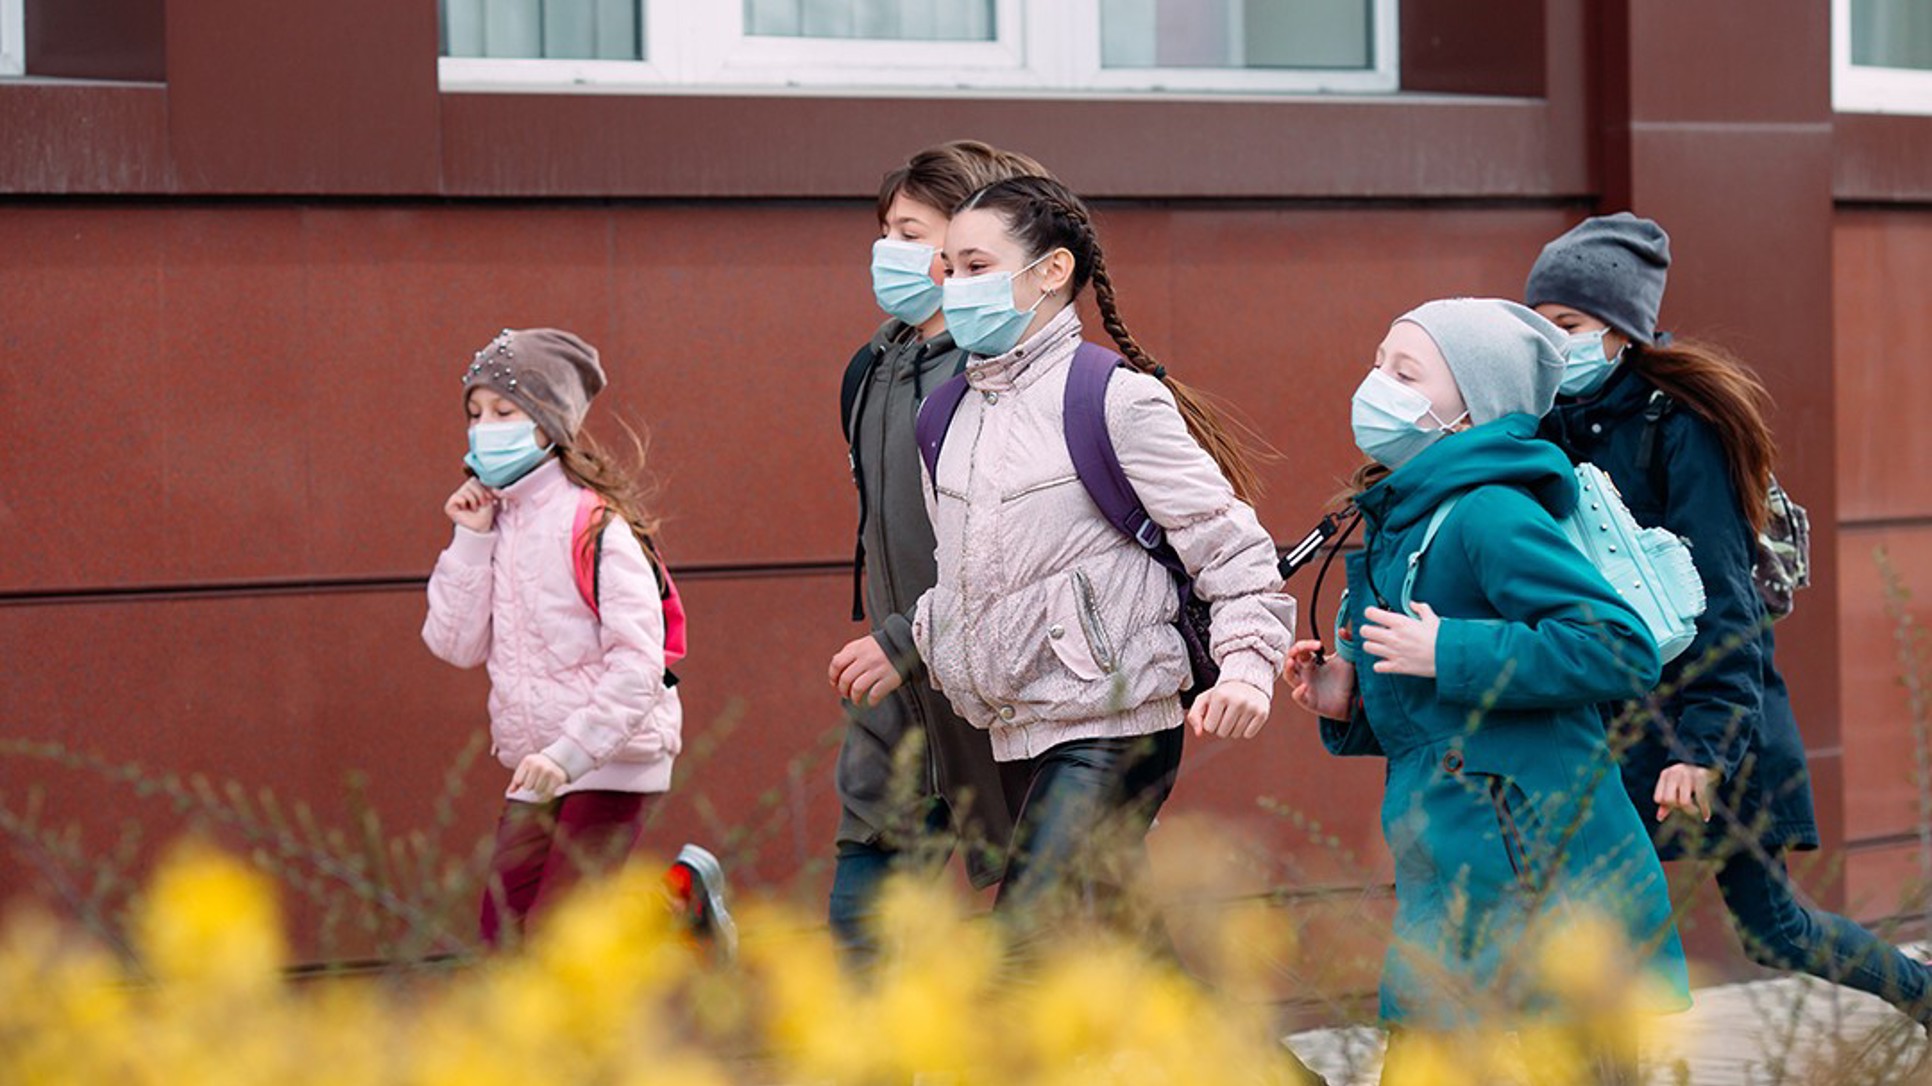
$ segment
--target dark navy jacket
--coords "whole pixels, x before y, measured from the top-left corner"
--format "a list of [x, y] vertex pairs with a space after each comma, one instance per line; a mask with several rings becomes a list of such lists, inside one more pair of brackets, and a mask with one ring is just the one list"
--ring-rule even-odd
[[[1645, 416], [1655, 387], [1627, 364], [1592, 398], [1562, 402], [1545, 418], [1540, 434], [1564, 448], [1574, 460], [1590, 460], [1609, 474], [1639, 524], [1663, 527], [1688, 541], [1708, 599], [1693, 646], [1667, 666], [1651, 708], [1654, 716], [1623, 757], [1624, 784], [1665, 859], [1682, 857], [1694, 843], [1681, 816], [1657, 825], [1653, 790], [1663, 769], [1676, 762], [1719, 768], [1725, 774], [1709, 838], [1716, 849], [1733, 826], [1747, 827], [1767, 848], [1816, 848], [1818, 838], [1803, 745], [1783, 680], [1773, 663], [1773, 636], [1751, 574], [1756, 546], [1717, 431], [1685, 405], [1673, 401], [1653, 425]], [[1654, 452], [1647, 466], [1642, 456], [1646, 428], [1654, 428]], [[1625, 706], [1605, 706], [1605, 719], [1616, 719]]]

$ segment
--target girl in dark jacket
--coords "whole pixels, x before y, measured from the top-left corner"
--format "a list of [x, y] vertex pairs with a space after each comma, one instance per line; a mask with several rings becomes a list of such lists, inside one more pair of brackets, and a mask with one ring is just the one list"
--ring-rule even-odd
[[1757, 536], [1768, 518], [1767, 497], [1775, 448], [1765, 417], [1768, 395], [1750, 370], [1717, 349], [1660, 336], [1655, 330], [1669, 263], [1668, 235], [1655, 223], [1626, 212], [1587, 220], [1547, 245], [1528, 276], [1525, 301], [1570, 334], [1562, 394], [1542, 425], [1543, 436], [1608, 472], [1639, 524], [1666, 528], [1688, 541], [1708, 598], [1693, 645], [1666, 668], [1661, 683], [1642, 713], [1606, 705], [1605, 719], [1632, 721], [1612, 741], [1622, 748], [1623, 781], [1665, 861], [1692, 855], [1717, 861], [1717, 884], [1749, 957], [1761, 965], [1804, 972], [1878, 995], [1924, 1024], [1932, 1021], [1932, 972], [1852, 921], [1800, 902], [1787, 873], [1784, 852], [1819, 847], [1802, 742], [1782, 678], [1773, 663], [1773, 633], [1753, 575]]

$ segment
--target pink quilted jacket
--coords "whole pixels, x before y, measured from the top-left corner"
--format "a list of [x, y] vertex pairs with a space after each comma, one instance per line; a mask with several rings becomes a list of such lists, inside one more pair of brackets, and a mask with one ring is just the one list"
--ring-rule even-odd
[[[954, 417], [927, 498], [937, 534], [938, 582], [916, 605], [913, 633], [932, 679], [969, 723], [989, 730], [997, 759], [1025, 759], [1067, 740], [1151, 734], [1181, 723], [1178, 691], [1189, 681], [1185, 647], [1172, 622], [1179, 604], [1169, 574], [1102, 517], [1076, 476], [1064, 434], [1062, 404], [1069, 361], [1082, 332], [1070, 306], [1012, 353], [968, 364], [969, 392]], [[1222, 681], [1243, 681], [1271, 695], [1293, 637], [1295, 602], [1281, 591], [1273, 541], [1188, 431], [1166, 386], [1148, 375], [1121, 371], [1110, 379], [1105, 414], [1121, 465], [1150, 516], [1161, 525], [1213, 610], [1213, 654], [1222, 667]]]
[[664, 686], [664, 626], [657, 579], [633, 533], [619, 520], [604, 530], [599, 589], [601, 623], [577, 590], [569, 550], [579, 491], [552, 459], [502, 491], [494, 530], [481, 534], [457, 526], [454, 539], [438, 559], [428, 585], [429, 610], [422, 637], [434, 655], [463, 668], [488, 662], [493, 749], [502, 765], [514, 768], [528, 753], [542, 752], [564, 768], [571, 781], [562, 791], [599, 789], [658, 793], [669, 788], [673, 761], [681, 746], [681, 706], [676, 689]]

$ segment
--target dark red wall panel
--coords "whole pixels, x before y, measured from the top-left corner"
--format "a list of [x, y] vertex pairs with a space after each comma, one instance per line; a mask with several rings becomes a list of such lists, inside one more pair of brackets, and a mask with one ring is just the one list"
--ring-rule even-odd
[[169, 128], [178, 179], [184, 191], [223, 193], [428, 193], [437, 190], [437, 17], [434, 3], [384, 0], [296, 0], [268, 5], [247, 0], [208, 0], [167, 6]]
[[[0, 324], [18, 356], [60, 360], [60, 370], [0, 369], [15, 441], [4, 456], [26, 469], [31, 449], [60, 447], [71, 472], [63, 489], [26, 488], [8, 497], [9, 542], [0, 552], [0, 592], [422, 575], [444, 530], [441, 501], [460, 479], [463, 434], [457, 374], [499, 327], [553, 324], [577, 329], [602, 348], [613, 386], [591, 418], [608, 432], [612, 415], [639, 419], [650, 431], [672, 553], [687, 564], [839, 562], [849, 555], [854, 508], [836, 421], [836, 385], [844, 362], [877, 321], [864, 269], [874, 222], [868, 205], [805, 207], [588, 206], [45, 208], [0, 217]], [[1271, 465], [1263, 515], [1280, 538], [1300, 537], [1355, 462], [1346, 422], [1347, 399], [1390, 318], [1436, 293], [1513, 294], [1535, 249], [1570, 220], [1561, 210], [1187, 210], [1114, 206], [1100, 212], [1128, 323], [1175, 372], [1236, 404], [1284, 457]], [[135, 530], [97, 533], [78, 548], [104, 511]]]
[[93, 84], [74, 85], [0, 80], [0, 194], [109, 193], [113, 194], [166, 192], [174, 186], [167, 138], [168, 96], [162, 86]]
[[1458, 0], [1405, 0], [1399, 5], [1400, 77], [1403, 90], [1443, 93], [1535, 97], [1545, 94], [1546, 52], [1545, 0], [1498, 0], [1478, 6]]
[[164, 0], [25, 0], [26, 72], [34, 76], [115, 80], [160, 81], [166, 78]]
[[1923, 424], [1927, 406], [1932, 404], [1932, 370], [1921, 362], [1932, 354], [1932, 327], [1928, 327], [1925, 284], [1932, 281], [1932, 213], [1922, 208], [1840, 210], [1834, 231], [1836, 434], [1840, 484], [1839, 514], [1845, 520], [1932, 519], [1932, 486], [1928, 486], [1924, 468], [1932, 462], [1932, 431]]

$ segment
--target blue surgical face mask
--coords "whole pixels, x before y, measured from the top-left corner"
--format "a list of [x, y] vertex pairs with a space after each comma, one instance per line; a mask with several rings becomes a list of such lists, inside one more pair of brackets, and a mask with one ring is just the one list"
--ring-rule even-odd
[[1392, 469], [1400, 467], [1443, 436], [1453, 423], [1445, 423], [1437, 417], [1427, 396], [1388, 377], [1380, 370], [1371, 370], [1354, 394], [1352, 400], [1352, 426], [1358, 448], [1374, 460]]
[[931, 267], [937, 251], [930, 245], [881, 237], [873, 245], [871, 270], [874, 294], [879, 306], [889, 315], [911, 325], [920, 325], [940, 309], [942, 286], [931, 278]]
[[1607, 330], [1599, 330], [1591, 332], [1571, 334], [1564, 348], [1565, 372], [1558, 389], [1565, 396], [1587, 396], [1599, 390], [1613, 372], [1619, 359], [1606, 357], [1603, 341]]
[[491, 488], [501, 488], [516, 482], [550, 455], [551, 447], [538, 447], [535, 439], [536, 425], [530, 419], [496, 423], [476, 423], [469, 428], [470, 451], [463, 459], [480, 481]]
[[947, 328], [957, 346], [973, 355], [987, 357], [1002, 355], [1017, 346], [1039, 305], [1047, 297], [1044, 293], [1025, 311], [1016, 307], [1012, 286], [1016, 274], [1022, 274], [1036, 266], [1050, 254], [1044, 254], [1017, 272], [995, 272], [972, 277], [947, 279], [943, 288], [943, 306]]

